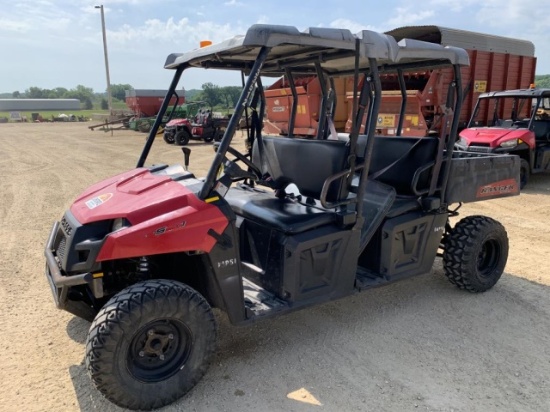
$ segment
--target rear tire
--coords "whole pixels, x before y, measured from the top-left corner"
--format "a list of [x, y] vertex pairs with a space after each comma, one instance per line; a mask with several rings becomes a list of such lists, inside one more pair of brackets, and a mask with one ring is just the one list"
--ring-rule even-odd
[[445, 238], [443, 260], [445, 274], [451, 283], [462, 289], [472, 292], [483, 292], [493, 287], [501, 277], [507, 261], [509, 247], [507, 234], [503, 226], [498, 222], [488, 217], [482, 216], [469, 216], [459, 221]]
[[177, 145], [184, 146], [188, 144], [191, 137], [190, 133], [186, 130], [185, 129], [176, 133], [175, 138], [175, 142]]
[[210, 357], [215, 352], [217, 330], [215, 318], [209, 305], [200, 294], [188, 286], [172, 280], [153, 280], [138, 283], [123, 290], [113, 297], [99, 312], [90, 328], [86, 346], [86, 366], [96, 387], [108, 399], [119, 406], [131, 409], [151, 410], [172, 403], [193, 388], [206, 372]]
[[208, 143], [213, 141], [215, 137], [216, 133], [215, 129], [212, 133], [203, 138], [204, 142]]
[[217, 142], [220, 142], [222, 140], [225, 130], [219, 129], [217, 129], [216, 132], [214, 140]]
[[529, 164], [525, 159], [521, 159], [520, 162], [520, 190], [522, 190], [526, 185], [529, 179], [530, 173], [530, 168]]

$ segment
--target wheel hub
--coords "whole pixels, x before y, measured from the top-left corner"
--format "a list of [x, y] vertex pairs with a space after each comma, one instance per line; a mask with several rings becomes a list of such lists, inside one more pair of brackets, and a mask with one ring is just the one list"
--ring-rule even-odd
[[478, 255], [477, 264], [478, 270], [481, 276], [489, 276], [494, 269], [497, 265], [499, 260], [500, 254], [500, 249], [498, 243], [494, 240], [487, 240], [483, 245], [482, 249]]
[[147, 339], [144, 346], [144, 350], [140, 351], [139, 354], [140, 357], [151, 356], [158, 356], [161, 361], [165, 359], [164, 353], [169, 349], [169, 342], [174, 339], [174, 335], [172, 333], [166, 334], [161, 334], [156, 332], [151, 328], [147, 333]]
[[183, 367], [189, 355], [191, 348], [191, 338], [190, 333], [184, 323], [178, 320], [165, 320], [153, 322], [147, 325], [135, 334], [129, 350], [127, 363], [129, 372], [139, 380], [147, 382], [154, 382], [164, 380], [170, 377]]

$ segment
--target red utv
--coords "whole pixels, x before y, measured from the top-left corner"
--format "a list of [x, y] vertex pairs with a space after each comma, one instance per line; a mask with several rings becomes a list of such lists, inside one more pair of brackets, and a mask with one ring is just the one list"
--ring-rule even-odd
[[542, 172], [550, 170], [550, 118], [548, 114], [550, 107], [550, 89], [529, 88], [525, 89], [483, 93], [479, 96], [475, 109], [466, 129], [460, 132], [460, 138], [456, 144], [456, 149], [479, 153], [505, 153], [518, 155], [521, 159], [520, 166], [520, 187], [522, 188], [527, 184], [530, 174]]
[[212, 108], [207, 102], [199, 101], [195, 102], [190, 102], [186, 105], [189, 113], [191, 108], [197, 106], [196, 113], [193, 117], [184, 119], [174, 119], [167, 123], [164, 130], [164, 141], [170, 144], [174, 143], [181, 146], [187, 145], [191, 139], [199, 140], [203, 140], [204, 142], [219, 141], [223, 135], [229, 121], [228, 117], [219, 117], [214, 114]]
[[[453, 151], [459, 116], [452, 119], [449, 135], [428, 138], [374, 136], [382, 94], [381, 71], [403, 75], [403, 70], [451, 65], [455, 78], [450, 87], [449, 112], [459, 112], [462, 100], [461, 67], [470, 63], [465, 50], [409, 40], [396, 41], [390, 36], [365, 30], [355, 35], [345, 29], [311, 28], [303, 32], [291, 26], [254, 25], [242, 36], [187, 53], [169, 55], [164, 67], [175, 71], [171, 86], [135, 169], [93, 185], [81, 194], [53, 227], [46, 246], [46, 275], [58, 307], [92, 321], [86, 344], [86, 366], [95, 385], [110, 401], [130, 409], [152, 409], [171, 403], [189, 391], [205, 373], [216, 346], [216, 321], [212, 307], [225, 311], [231, 323], [241, 326], [429, 272], [437, 255], [442, 256], [446, 277], [459, 288], [480, 293], [493, 287], [503, 272], [508, 256], [508, 240], [504, 226], [487, 216], [468, 216], [451, 226], [450, 217], [457, 215], [460, 203], [518, 194], [519, 163], [517, 156], [461, 154]], [[244, 87], [206, 177], [198, 178], [181, 165], [144, 166], [164, 113], [184, 71], [190, 68], [201, 68], [243, 71]], [[293, 74], [310, 74], [322, 79], [320, 123], [314, 140], [294, 136], [294, 120], [298, 112], [296, 91], [292, 91], [288, 137], [262, 135], [262, 126], [266, 105], [262, 78], [285, 74], [292, 84]], [[353, 75], [354, 124], [349, 136], [332, 136], [328, 106], [334, 77]], [[247, 151], [243, 153], [231, 145], [244, 111], [251, 112]]]

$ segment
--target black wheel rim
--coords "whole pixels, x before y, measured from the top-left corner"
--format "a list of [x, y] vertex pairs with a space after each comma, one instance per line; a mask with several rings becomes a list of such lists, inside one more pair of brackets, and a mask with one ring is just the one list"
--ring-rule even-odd
[[478, 256], [477, 263], [478, 272], [481, 276], [485, 278], [489, 278], [493, 273], [499, 262], [501, 252], [499, 243], [495, 239], [491, 239], [484, 242], [481, 250]]
[[138, 380], [144, 382], [157, 382], [165, 380], [177, 373], [186, 363], [192, 348], [192, 337], [190, 331], [183, 322], [173, 319], [166, 319], [152, 322], [143, 327], [133, 336], [128, 353], [127, 364], [129, 372]]

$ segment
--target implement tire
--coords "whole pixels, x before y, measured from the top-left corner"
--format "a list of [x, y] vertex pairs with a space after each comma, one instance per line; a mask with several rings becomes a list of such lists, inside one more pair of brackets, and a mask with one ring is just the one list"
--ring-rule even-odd
[[462, 289], [472, 292], [483, 292], [494, 286], [500, 278], [504, 270], [507, 260], [509, 248], [507, 233], [502, 225], [493, 219], [483, 216], [469, 216], [459, 221], [445, 238], [443, 260], [445, 274], [451, 283]]
[[215, 318], [207, 301], [195, 290], [184, 284], [169, 280], [153, 280], [138, 283], [123, 290], [113, 297], [100, 311], [90, 327], [86, 347], [86, 363], [87, 369], [97, 389], [108, 399], [119, 406], [131, 409], [150, 410], [172, 403], [193, 388], [206, 372], [211, 356], [215, 352], [217, 329]]

